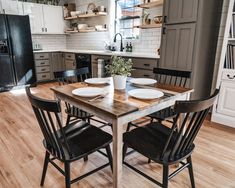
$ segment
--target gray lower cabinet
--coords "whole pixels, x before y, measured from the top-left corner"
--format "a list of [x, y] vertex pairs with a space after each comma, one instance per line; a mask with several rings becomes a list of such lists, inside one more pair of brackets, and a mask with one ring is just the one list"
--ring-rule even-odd
[[62, 71], [66, 70], [66, 67], [64, 59], [64, 54], [59, 52], [55, 52], [51, 53], [36, 53], [34, 54], [35, 62], [35, 66], [36, 72], [37, 82], [45, 82], [49, 81], [54, 80], [54, 72], [58, 71]]
[[66, 53], [64, 54], [65, 58], [65, 66], [66, 70], [69, 70], [76, 69], [76, 61], [75, 54], [73, 53]]
[[66, 67], [64, 59], [64, 54], [59, 52], [57, 53], [51, 53], [51, 59], [50, 64], [51, 72], [50, 70], [51, 74], [51, 79], [54, 79], [54, 72], [61, 71], [67, 70], [66, 69]]
[[186, 24], [166, 25], [164, 28], [164, 32], [162, 36], [161, 54], [160, 67], [168, 68], [168, 69], [189, 70], [189, 72], [192, 68], [193, 53], [195, 40], [195, 30], [196, 24], [194, 23], [190, 23], [192, 24]]
[[35, 54], [34, 55], [35, 61], [35, 65], [37, 81], [38, 82], [48, 81], [51, 80], [50, 65], [50, 54], [48, 53], [37, 53]]
[[133, 65], [133, 69], [131, 73], [131, 77], [138, 78], [155, 78], [155, 75], [153, 73], [153, 68], [157, 67], [157, 64], [158, 60], [156, 59], [140, 58], [132, 58]]
[[198, 10], [199, 0], [165, 0], [164, 3], [164, 22], [167, 24], [182, 23], [191, 22], [195, 22], [197, 19]]

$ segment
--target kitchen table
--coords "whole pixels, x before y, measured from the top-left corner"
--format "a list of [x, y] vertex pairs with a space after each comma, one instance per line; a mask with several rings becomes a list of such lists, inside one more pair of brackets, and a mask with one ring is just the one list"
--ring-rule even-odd
[[150, 88], [145, 86], [137, 86], [127, 83], [126, 90], [122, 91], [114, 90], [113, 85], [111, 80], [109, 84], [105, 85], [93, 86], [91, 87], [101, 87], [108, 91], [108, 95], [101, 99], [89, 102], [89, 98], [81, 97], [73, 95], [72, 92], [74, 89], [78, 88], [91, 86], [83, 82], [61, 86], [58, 86], [51, 88], [54, 92], [56, 97], [61, 100], [65, 101], [73, 105], [110, 123], [112, 123], [113, 127], [113, 187], [118, 188], [122, 187], [122, 148], [123, 144], [122, 140], [123, 130], [124, 125], [131, 121], [136, 120], [152, 113], [163, 109], [168, 107], [174, 105], [176, 100], [184, 100], [189, 99], [190, 93], [192, 93], [193, 89], [178, 87], [167, 85], [155, 84], [152, 88], [162, 91], [164, 94], [164, 96], [158, 99], [150, 100], [142, 100], [133, 98], [128, 95], [128, 91], [138, 88]]

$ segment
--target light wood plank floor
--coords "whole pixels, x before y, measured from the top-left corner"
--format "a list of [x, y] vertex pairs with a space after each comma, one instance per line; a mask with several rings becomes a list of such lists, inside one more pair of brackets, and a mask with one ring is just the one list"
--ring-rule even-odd
[[[42, 170], [44, 154], [44, 149], [42, 145], [42, 136], [26, 96], [23, 89], [19, 91], [0, 93], [0, 187], [5, 188], [22, 188], [39, 187], [40, 179]], [[193, 159], [196, 187], [201, 188], [235, 188], [235, 129], [225, 127], [206, 121], [196, 141], [196, 148], [193, 155]], [[72, 185], [72, 187], [99, 188], [103, 188], [112, 187], [112, 178], [110, 168], [108, 167], [103, 170], [84, 179], [78, 183]], [[123, 178], [123, 187], [128, 188], [151, 188], [158, 187], [126, 167], [124, 167]], [[127, 161], [137, 166], [143, 171], [148, 173], [160, 181], [162, 171], [161, 166], [153, 163], [147, 165], [147, 159], [136, 153], [127, 157]], [[72, 178], [97, 166], [105, 163], [107, 159], [98, 153], [90, 155], [88, 162], [84, 163], [83, 160], [72, 164]], [[57, 170], [49, 165], [44, 187], [52, 188], [64, 187], [64, 179]], [[169, 186], [171, 188], [179, 188], [190, 187], [188, 171], [184, 170], [183, 172], [172, 179]], [[53, 94], [49, 89], [53, 84], [52, 83], [39, 86], [32, 90], [40, 96], [47, 98], [53, 98]], [[110, 131], [109, 126], [106, 131]]]

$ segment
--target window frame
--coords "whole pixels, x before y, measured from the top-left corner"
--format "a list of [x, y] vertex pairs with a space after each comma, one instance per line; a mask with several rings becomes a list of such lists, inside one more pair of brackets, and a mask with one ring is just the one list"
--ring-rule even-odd
[[[113, 34], [117, 33], [118, 31], [118, 26], [117, 28], [118, 23], [118, 19], [119, 21], [122, 20], [132, 20], [133, 24], [132, 22], [132, 27], [128, 28], [120, 27], [121, 24], [119, 24], [119, 28], [120, 30], [123, 29], [123, 30], [132, 29], [132, 36], [125, 36], [124, 34], [123, 38], [126, 39], [139, 39], [140, 34], [140, 28], [134, 28], [134, 21], [135, 19], [139, 19], [140, 23], [141, 22], [141, 18], [143, 13], [143, 10], [141, 10], [142, 14], [139, 16], [132, 16], [134, 17], [130, 16], [128, 17], [118, 18], [117, 12], [118, 2], [119, 1], [121, 0], [115, 0], [115, 14], [114, 27], [114, 31], [115, 33]], [[137, 36], [133, 36], [133, 31], [134, 29], [138, 29], [138, 33], [139, 33]], [[122, 10], [125, 9], [131, 9], [131, 8], [135, 9], [136, 7], [135, 8], [136, 4], [135, 6], [122, 8]], [[137, 0], [132, 0], [135, 1]], [[133, 4], [135, 4], [134, 2]]]

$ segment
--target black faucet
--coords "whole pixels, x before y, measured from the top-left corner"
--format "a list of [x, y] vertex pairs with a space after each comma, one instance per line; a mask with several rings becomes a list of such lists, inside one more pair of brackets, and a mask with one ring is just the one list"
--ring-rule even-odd
[[121, 39], [120, 50], [122, 53], [124, 49], [123, 46], [123, 38], [121, 34], [122, 33], [116, 33], [114, 37], [114, 42], [116, 42], [116, 39], [117, 35], [120, 35]]

